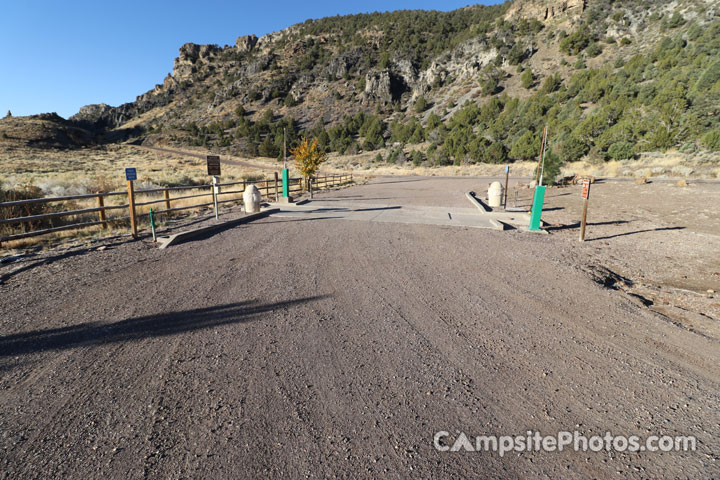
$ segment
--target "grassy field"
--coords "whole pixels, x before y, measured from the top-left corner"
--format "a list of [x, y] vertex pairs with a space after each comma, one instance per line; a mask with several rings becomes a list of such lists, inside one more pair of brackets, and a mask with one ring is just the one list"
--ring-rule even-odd
[[[22, 185], [34, 185], [41, 188], [46, 196], [73, 195], [102, 191], [110, 191], [124, 188], [125, 182], [124, 171], [125, 167], [135, 167], [138, 172], [137, 189], [154, 185], [178, 185], [201, 184], [209, 182], [204, 161], [200, 159], [144, 150], [128, 145], [112, 145], [105, 147], [99, 147], [68, 150], [42, 150], [23, 147], [7, 148], [0, 152], [0, 180], [6, 188]], [[225, 164], [223, 168], [222, 181], [264, 178], [269, 173], [265, 170]]]

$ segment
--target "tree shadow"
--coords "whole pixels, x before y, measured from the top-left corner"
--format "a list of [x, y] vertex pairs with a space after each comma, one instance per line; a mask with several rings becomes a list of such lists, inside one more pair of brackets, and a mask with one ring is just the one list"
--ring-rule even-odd
[[372, 182], [368, 184], [370, 185], [394, 184], [397, 183], [409, 183], [416, 182], [427, 181], [430, 179], [426, 178], [420, 178], [416, 179], [406, 179], [398, 180], [382, 181]]
[[344, 217], [325, 216], [321, 217], [301, 218], [290, 217], [290, 216], [275, 215], [271, 218], [276, 218], [276, 221], [265, 221], [261, 223], [258, 223], [258, 225], [266, 225], [276, 223], [298, 222], [309, 221], [323, 220], [334, 219], [341, 219]]
[[677, 226], [679, 227], [667, 227], [652, 229], [641, 230], [602, 237], [587, 239], [587, 241], [592, 241], [605, 240], [625, 236], [643, 233], [661, 231], [682, 230], [687, 227]]
[[58, 351], [82, 347], [105, 345], [113, 343], [135, 341], [146, 338], [161, 337], [226, 325], [249, 322], [261, 318], [264, 313], [322, 299], [328, 297], [324, 295], [264, 304], [254, 301], [249, 301], [181, 311], [132, 318], [112, 323], [90, 322], [59, 328], [32, 331], [0, 337], [0, 358], [49, 351]]
[[373, 211], [386, 210], [391, 210], [402, 209], [402, 207], [400, 206], [389, 206], [385, 207], [365, 208], [351, 210], [357, 212]]
[[390, 200], [395, 199], [390, 197], [366, 197], [359, 195], [337, 196], [338, 197], [328, 198], [323, 197], [319, 195], [312, 201], [317, 202], [337, 202], [348, 201], [352, 202], [354, 198], [362, 201], [373, 200]]

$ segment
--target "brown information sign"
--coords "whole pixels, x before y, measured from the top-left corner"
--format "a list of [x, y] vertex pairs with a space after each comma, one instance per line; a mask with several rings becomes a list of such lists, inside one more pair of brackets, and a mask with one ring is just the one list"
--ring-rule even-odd
[[209, 155], [206, 157], [207, 161], [207, 174], [213, 176], [221, 176], [220, 158], [219, 156]]

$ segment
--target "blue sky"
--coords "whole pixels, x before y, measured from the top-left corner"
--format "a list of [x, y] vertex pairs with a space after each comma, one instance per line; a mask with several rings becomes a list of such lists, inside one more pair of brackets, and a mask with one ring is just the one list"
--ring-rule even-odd
[[[172, 71], [173, 61], [181, 45], [187, 42], [232, 45], [238, 36], [253, 33], [260, 36], [308, 19], [343, 14], [404, 9], [450, 10], [466, 6], [468, 1], [446, 0], [373, 0], [334, 2], [326, 0], [320, 2], [278, 1], [231, 2], [214, 0], [198, 1], [136, 1], [10, 0], [3, 5], [0, 21], [0, 117], [10, 109], [15, 116], [55, 111], [63, 117], [74, 115], [82, 105], [95, 103], [122, 104], [151, 89]], [[482, 3], [501, 3], [490, 0]]]

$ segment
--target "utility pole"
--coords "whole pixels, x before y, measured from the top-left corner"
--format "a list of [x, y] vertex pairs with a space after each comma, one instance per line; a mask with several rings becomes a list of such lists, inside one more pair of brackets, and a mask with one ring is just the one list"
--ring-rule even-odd
[[544, 165], [546, 145], [547, 139], [548, 127], [546, 124], [544, 131], [541, 148], [541, 153], [539, 161], [535, 180], [537, 185], [542, 185], [542, 177], [544, 173]]

